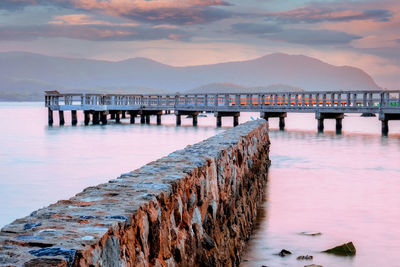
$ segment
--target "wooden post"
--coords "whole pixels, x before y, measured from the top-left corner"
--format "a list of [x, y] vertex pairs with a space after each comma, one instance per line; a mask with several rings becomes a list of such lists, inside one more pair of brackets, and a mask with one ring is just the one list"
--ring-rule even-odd
[[388, 121], [389, 120], [386, 119], [382, 120], [382, 136], [386, 136], [388, 135], [389, 129]]
[[143, 114], [141, 114], [140, 124], [141, 122], [141, 124], [145, 124], [145, 115]]
[[324, 120], [325, 119], [322, 118], [318, 119], [318, 131], [319, 133], [323, 133], [324, 129]]
[[336, 134], [341, 134], [342, 132], [342, 118], [336, 118]]
[[130, 123], [133, 124], [135, 123], [135, 118], [136, 116], [134, 112], [130, 111]]
[[239, 116], [234, 116], [233, 119], [233, 126], [236, 127], [239, 123]]
[[111, 113], [111, 119], [115, 119], [116, 118], [115, 113]]
[[181, 115], [177, 114], [176, 117], [176, 126], [180, 126], [181, 124]]
[[221, 127], [222, 125], [222, 117], [218, 115], [217, 115], [216, 119], [217, 117], [216, 123], [216, 127]]
[[284, 130], [285, 126], [285, 118], [283, 117], [279, 117], [279, 128], [282, 132]]
[[100, 118], [100, 112], [98, 111], [94, 111], [93, 114], [93, 125], [98, 125], [100, 121], [99, 118], [100, 120], [99, 116]]
[[161, 116], [163, 115], [160, 114], [155, 115], [157, 116], [157, 125], [161, 125]]
[[145, 115], [145, 122], [146, 124], [150, 124], [150, 115]]
[[64, 111], [60, 110], [59, 111], [59, 123], [61, 126], [65, 124], [64, 113]]
[[115, 115], [115, 119], [116, 123], [120, 123], [120, 114], [118, 110], [117, 113]]
[[102, 124], [105, 125], [107, 124], [107, 113], [108, 112], [104, 111], [100, 113], [100, 116]]
[[53, 125], [53, 112], [49, 107], [48, 109], [48, 125], [51, 126]]
[[197, 126], [198, 122], [198, 116], [194, 114], [192, 115], [193, 121], [192, 125], [193, 123], [193, 126]]
[[122, 119], [125, 119], [126, 117], [126, 112], [124, 111], [122, 111]]
[[86, 126], [89, 125], [90, 119], [90, 112], [88, 111], [84, 111], [84, 123]]
[[77, 125], [77, 112], [76, 110], [72, 110], [71, 113], [71, 121], [72, 125]]

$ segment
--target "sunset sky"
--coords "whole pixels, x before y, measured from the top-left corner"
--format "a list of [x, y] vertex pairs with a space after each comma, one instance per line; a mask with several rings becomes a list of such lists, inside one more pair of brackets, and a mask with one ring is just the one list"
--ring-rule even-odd
[[263, 0], [189, 0], [183, 1], [169, 0], [0, 0], [0, 52], [23, 51], [55, 56], [112, 60], [120, 60], [135, 57], [146, 57], [168, 64], [178, 66], [194, 65], [250, 59], [277, 52], [308, 55], [335, 65], [349, 65], [359, 67], [371, 75], [379, 85], [391, 89], [400, 89], [400, 0], [351, 1]]

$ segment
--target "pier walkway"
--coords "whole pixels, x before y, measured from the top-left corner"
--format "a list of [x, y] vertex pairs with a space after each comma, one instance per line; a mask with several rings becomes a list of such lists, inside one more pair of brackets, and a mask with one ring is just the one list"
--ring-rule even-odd
[[71, 111], [72, 125], [77, 125], [77, 111], [81, 109], [84, 113], [84, 122], [87, 126], [91, 120], [93, 124], [107, 124], [107, 119], [115, 119], [117, 123], [128, 114], [130, 115], [130, 122], [135, 124], [135, 118], [140, 116], [140, 122], [150, 124], [150, 116], [155, 115], [157, 119], [157, 124], [161, 124], [161, 115], [170, 114], [172, 110], [176, 116], [176, 126], [181, 125], [181, 115], [193, 116], [193, 126], [197, 126], [198, 114], [202, 112], [213, 112], [216, 119], [217, 128], [222, 125], [221, 117], [228, 116], [233, 118], [233, 126], [238, 125], [239, 112], [260, 112], [260, 116], [266, 119], [274, 117], [279, 118], [279, 126], [282, 131], [285, 126], [285, 118], [288, 112], [313, 113], [318, 121], [318, 131], [323, 133], [324, 125], [324, 119], [336, 119], [336, 131], [340, 134], [342, 127], [342, 121], [345, 113], [361, 113], [367, 116], [377, 114], [382, 123], [382, 134], [387, 136], [389, 129], [389, 120], [400, 120], [400, 90], [398, 91], [325, 91], [246, 93], [191, 94], [164, 95], [118, 94], [62, 94], [57, 91], [46, 91], [45, 104], [48, 109], [48, 124], [53, 125], [53, 111], [59, 111], [60, 126], [64, 124], [64, 111]]

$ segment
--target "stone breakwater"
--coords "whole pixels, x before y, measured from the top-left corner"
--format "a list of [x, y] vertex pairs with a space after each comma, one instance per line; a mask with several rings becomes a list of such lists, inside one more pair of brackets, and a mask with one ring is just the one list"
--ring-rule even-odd
[[178, 151], [104, 184], [87, 188], [68, 200], [63, 200], [39, 210], [4, 227], [0, 233], [0, 266], [237, 266], [240, 262], [241, 253], [250, 234], [255, 220], [258, 205], [261, 201], [269, 163], [269, 146], [268, 125], [265, 120], [257, 120], [240, 125], [199, 143]]

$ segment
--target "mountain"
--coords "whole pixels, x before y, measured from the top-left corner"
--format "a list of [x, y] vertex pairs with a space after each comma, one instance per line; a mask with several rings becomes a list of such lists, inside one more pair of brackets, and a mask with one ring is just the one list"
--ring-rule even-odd
[[237, 62], [231, 62], [208, 65], [181, 67], [175, 67], [163, 64], [144, 58], [135, 58], [117, 62], [82, 59], [73, 59], [18, 52], [0, 53], [0, 100], [43, 100], [43, 90], [58, 90], [62, 92], [105, 92], [136, 93], [170, 93], [183, 92], [206, 85], [215, 84], [213, 85], [224, 84], [224, 90], [228, 90], [227, 83], [237, 84], [236, 89], [251, 90], [275, 86], [276, 90], [283, 88], [301, 88], [305, 90], [359, 90], [378, 89], [379, 87], [367, 73], [360, 69], [346, 66], [334, 66], [313, 58], [297, 55], [273, 54], [252, 60]]
[[253, 93], [264, 92], [296, 92], [305, 91], [302, 89], [287, 85], [281, 84], [275, 84], [267, 86], [251, 87], [246, 87], [231, 83], [212, 83], [195, 88], [185, 91], [187, 93], [225, 93], [223, 92], [236, 93], [249, 92]]

